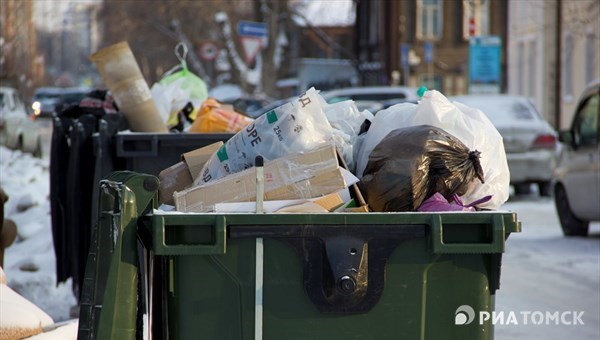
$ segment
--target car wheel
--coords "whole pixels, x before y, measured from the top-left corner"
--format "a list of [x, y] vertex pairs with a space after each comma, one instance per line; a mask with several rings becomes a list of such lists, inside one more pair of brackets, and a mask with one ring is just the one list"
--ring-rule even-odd
[[531, 188], [530, 183], [519, 183], [512, 185], [514, 186], [514, 190], [516, 195], [527, 195], [531, 193]]
[[550, 197], [551, 195], [551, 182], [549, 181], [543, 181], [537, 183], [539, 190], [540, 197], [541, 196], [546, 197]]
[[23, 136], [21, 135], [19, 135], [17, 145], [15, 146], [15, 150], [20, 150], [18, 151], [24, 152]]
[[566, 192], [563, 186], [559, 184], [555, 188], [554, 196], [555, 198], [555, 204], [561, 225], [565, 236], [587, 236], [589, 229], [589, 221], [583, 221], [577, 218], [573, 213], [570, 207], [566, 193]]
[[33, 152], [32, 155], [37, 158], [42, 158], [42, 150], [41, 141], [38, 140], [37, 144], [36, 142], [36, 147]]

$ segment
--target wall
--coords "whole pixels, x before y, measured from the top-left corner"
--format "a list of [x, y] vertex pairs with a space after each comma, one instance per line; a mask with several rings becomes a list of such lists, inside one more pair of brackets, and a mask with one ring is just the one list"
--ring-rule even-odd
[[[600, 78], [600, 2], [596, 0], [563, 1], [561, 9], [562, 29], [561, 40], [561, 62], [562, 76], [560, 100], [561, 106], [559, 125], [559, 129], [565, 129], [570, 126], [577, 101], [589, 79]], [[593, 66], [593, 71], [589, 73], [586, 69], [588, 65]]]
[[556, 58], [556, 20], [557, 0], [544, 1], [538, 0], [512, 0], [509, 2], [508, 29], [508, 93], [530, 97], [540, 112], [552, 125], [556, 127], [556, 110], [555, 91], [557, 71]]

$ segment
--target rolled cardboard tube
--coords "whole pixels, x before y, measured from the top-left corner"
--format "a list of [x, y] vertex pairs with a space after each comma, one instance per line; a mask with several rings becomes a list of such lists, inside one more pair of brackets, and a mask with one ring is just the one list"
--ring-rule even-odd
[[143, 132], [168, 132], [167, 127], [160, 114], [152, 98], [149, 87], [142, 74], [138, 64], [127, 42], [121, 42], [102, 49], [91, 55], [90, 60], [95, 63], [104, 82], [107, 87], [113, 95], [120, 111], [124, 114], [132, 131]]

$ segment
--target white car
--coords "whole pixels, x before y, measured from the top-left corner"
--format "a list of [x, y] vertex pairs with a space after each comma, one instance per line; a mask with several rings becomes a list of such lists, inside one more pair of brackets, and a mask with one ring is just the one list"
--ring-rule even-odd
[[0, 143], [11, 149], [18, 149], [24, 152], [32, 153], [36, 157], [42, 157], [42, 143], [37, 124], [33, 121], [33, 117], [28, 114], [22, 99], [19, 93], [15, 88], [7, 87], [0, 87], [0, 101], [1, 105], [0, 112]]
[[560, 155], [553, 179], [555, 204], [562, 228], [565, 236], [584, 236], [588, 234], [590, 221], [600, 221], [600, 78], [586, 87], [578, 102], [570, 130], [560, 131], [559, 138], [565, 145]]
[[532, 183], [538, 184], [540, 196], [550, 196], [552, 173], [556, 165], [557, 151], [557, 134], [553, 127], [541, 116], [530, 99], [525, 97], [501, 94], [491, 95], [470, 95], [449, 97], [450, 100], [459, 102], [468, 106], [479, 109], [487, 116], [503, 138], [510, 175], [510, 182], [517, 195], [530, 194]]

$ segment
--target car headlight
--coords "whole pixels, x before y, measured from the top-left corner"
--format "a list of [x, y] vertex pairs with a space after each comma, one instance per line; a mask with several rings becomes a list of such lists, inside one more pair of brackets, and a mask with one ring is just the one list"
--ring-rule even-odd
[[36, 101], [32, 103], [32, 108], [34, 112], [35, 115], [39, 115], [41, 112], [41, 103], [38, 101]]

